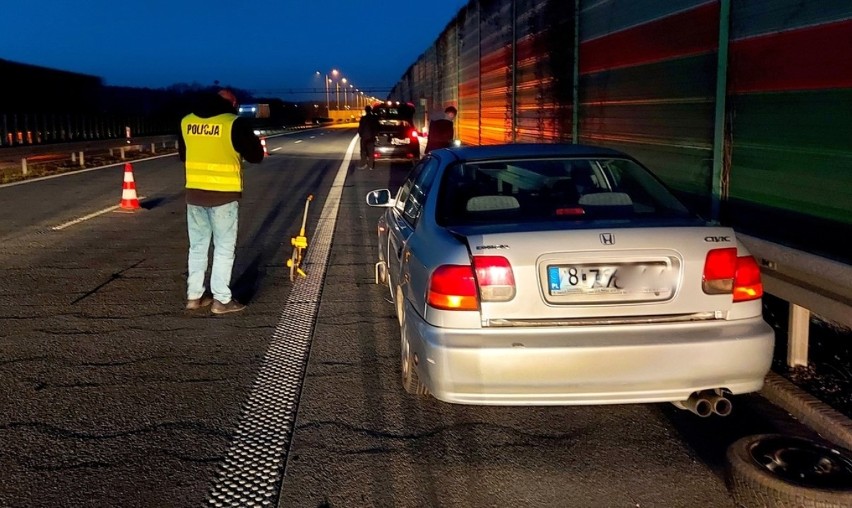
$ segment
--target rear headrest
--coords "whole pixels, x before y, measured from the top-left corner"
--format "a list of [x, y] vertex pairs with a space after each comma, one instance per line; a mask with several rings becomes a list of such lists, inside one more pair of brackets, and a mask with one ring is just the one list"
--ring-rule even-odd
[[578, 202], [579, 205], [592, 206], [632, 206], [632, 200], [628, 194], [620, 192], [600, 192], [598, 193], [594, 193], [582, 195]]
[[469, 199], [466, 204], [466, 211], [471, 212], [506, 210], [515, 210], [521, 208], [518, 201], [514, 196], [492, 195], [474, 197]]

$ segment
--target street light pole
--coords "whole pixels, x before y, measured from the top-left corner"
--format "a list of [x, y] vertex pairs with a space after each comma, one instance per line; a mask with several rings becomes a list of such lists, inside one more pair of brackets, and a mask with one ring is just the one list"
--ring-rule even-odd
[[317, 70], [315, 73], [319, 78], [320, 76], [324, 77], [324, 82], [326, 93], [326, 113], [328, 116], [329, 106], [329, 78], [327, 73], [323, 73]]
[[330, 110], [329, 97], [329, 82], [330, 80], [327, 74], [325, 76], [325, 80], [326, 102], [326, 110], [328, 116], [328, 111]]
[[[336, 93], [337, 110], [341, 109], [340, 108], [339, 95], [339, 80], [335, 79]], [[332, 69], [332, 76], [337, 79], [338, 74], [339, 74], [338, 70], [334, 69]]]

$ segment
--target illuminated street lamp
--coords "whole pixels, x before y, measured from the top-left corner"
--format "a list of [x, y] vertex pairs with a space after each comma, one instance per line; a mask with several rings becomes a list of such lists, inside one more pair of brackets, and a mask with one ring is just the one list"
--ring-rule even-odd
[[[336, 94], [336, 109], [339, 110], [340, 108], [339, 85], [339, 80], [335, 80]], [[335, 79], [339, 74], [340, 73], [336, 70], [332, 70], [332, 74]]]
[[[324, 77], [325, 90], [326, 102], [326, 111], [327, 113], [330, 109], [329, 98], [329, 84], [330, 80], [327, 74], [325, 74]], [[323, 75], [320, 71], [316, 71], [316, 75], [319, 76]]]

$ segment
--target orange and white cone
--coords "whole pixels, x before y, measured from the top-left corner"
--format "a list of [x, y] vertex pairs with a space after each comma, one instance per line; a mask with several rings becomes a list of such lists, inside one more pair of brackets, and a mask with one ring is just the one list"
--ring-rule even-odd
[[139, 201], [137, 196], [135, 183], [131, 164], [126, 162], [122, 190], [122, 196], [120, 204], [120, 208], [127, 210], [135, 210], [140, 209]]
[[266, 137], [260, 138], [260, 140], [263, 149], [264, 155], [264, 156], [268, 156], [269, 154], [267, 147], [266, 140]]

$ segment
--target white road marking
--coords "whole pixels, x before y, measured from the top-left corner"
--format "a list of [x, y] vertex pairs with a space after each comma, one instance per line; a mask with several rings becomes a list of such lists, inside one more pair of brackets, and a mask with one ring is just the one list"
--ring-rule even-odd
[[273, 152], [280, 150], [281, 150], [282, 147], [277, 147], [271, 150]]
[[[64, 229], [73, 225], [78, 224], [87, 220], [120, 208], [121, 204], [112, 206], [76, 219], [70, 221], [60, 225], [52, 227], [51, 230], [58, 231]], [[146, 198], [145, 197], [141, 197], [137, 198], [141, 201]]]
[[300, 143], [304, 140], [297, 140], [293, 143]]

